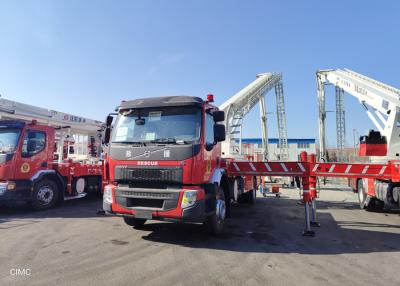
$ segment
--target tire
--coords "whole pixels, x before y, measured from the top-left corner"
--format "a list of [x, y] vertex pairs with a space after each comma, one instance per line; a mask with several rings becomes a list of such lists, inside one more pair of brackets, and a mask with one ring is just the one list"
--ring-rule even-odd
[[239, 198], [239, 184], [238, 179], [234, 179], [233, 185], [233, 189], [232, 194], [233, 192], [232, 198], [234, 202], [238, 202]]
[[253, 177], [253, 189], [248, 192], [248, 200], [251, 205], [255, 205], [256, 203], [257, 186], [257, 178], [255, 177]]
[[231, 216], [231, 187], [229, 183], [229, 182], [226, 181], [226, 184], [222, 185], [224, 186], [224, 195], [226, 210], [226, 218], [230, 218]]
[[372, 211], [379, 210], [383, 209], [383, 202], [378, 201], [374, 198], [368, 198], [368, 195], [365, 189], [363, 180], [359, 179], [357, 183], [357, 189], [359, 204], [360, 208], [368, 211]]
[[126, 224], [135, 228], [139, 228], [143, 227], [146, 221], [146, 219], [141, 219], [130, 217], [123, 217], [123, 219]]
[[208, 233], [218, 236], [224, 233], [226, 212], [225, 198], [223, 190], [221, 187], [217, 187], [216, 211], [210, 216], [206, 217], [206, 221], [205, 219], [204, 225]]
[[243, 194], [244, 182], [242, 177], [238, 177], [234, 178], [232, 189], [232, 194], [231, 198], [232, 198], [234, 202], [241, 203], [243, 203]]
[[44, 179], [36, 183], [35, 183], [31, 198], [31, 205], [33, 209], [37, 211], [49, 209], [55, 206], [60, 196], [60, 191], [58, 186], [56, 182], [52, 180], [48, 179]]
[[365, 203], [367, 196], [364, 186], [362, 178], [357, 181], [357, 190], [359, 205], [361, 209], [365, 209]]

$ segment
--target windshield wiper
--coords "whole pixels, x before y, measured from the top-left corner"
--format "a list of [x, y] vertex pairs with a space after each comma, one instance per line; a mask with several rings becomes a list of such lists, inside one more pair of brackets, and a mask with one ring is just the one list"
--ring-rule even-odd
[[179, 144], [179, 145], [183, 144], [187, 144], [190, 142], [183, 140], [179, 140], [181, 139], [176, 140], [175, 138], [160, 138], [152, 140], [151, 139], [150, 143], [169, 144]]
[[157, 143], [172, 144], [176, 143], [176, 139], [172, 138], [159, 138], [157, 139], [152, 140], [149, 142], [153, 143]]
[[115, 141], [111, 143], [124, 144], [129, 144], [135, 146], [146, 146], [146, 142], [140, 141]]

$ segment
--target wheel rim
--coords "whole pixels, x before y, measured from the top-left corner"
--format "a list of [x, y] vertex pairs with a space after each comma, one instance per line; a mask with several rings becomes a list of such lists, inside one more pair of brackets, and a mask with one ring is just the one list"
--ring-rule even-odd
[[365, 199], [365, 195], [363, 183], [362, 181], [360, 184], [360, 186], [358, 190], [358, 195], [360, 203], [363, 203]]
[[234, 201], [237, 201], [238, 199], [238, 186], [239, 188], [237, 180], [234, 181], [233, 195]]
[[224, 222], [226, 213], [226, 208], [225, 201], [223, 200], [218, 199], [216, 203], [216, 209], [217, 219], [218, 223]]
[[360, 189], [358, 192], [360, 202], [363, 202], [364, 198], [364, 194], [363, 189]]
[[37, 194], [37, 199], [39, 203], [43, 205], [47, 205], [52, 201], [54, 196], [54, 192], [50, 187], [45, 185], [40, 188]]

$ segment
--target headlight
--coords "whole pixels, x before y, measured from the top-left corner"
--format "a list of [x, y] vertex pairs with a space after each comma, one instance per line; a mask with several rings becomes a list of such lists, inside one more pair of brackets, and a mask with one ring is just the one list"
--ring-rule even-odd
[[7, 188], [7, 190], [14, 190], [16, 187], [16, 183], [13, 181], [8, 181]]
[[112, 204], [113, 203], [112, 188], [111, 186], [107, 185], [104, 188], [103, 198], [103, 202], [110, 204]]
[[181, 204], [181, 208], [186, 208], [194, 205], [196, 201], [197, 197], [197, 190], [186, 190], [184, 192]]

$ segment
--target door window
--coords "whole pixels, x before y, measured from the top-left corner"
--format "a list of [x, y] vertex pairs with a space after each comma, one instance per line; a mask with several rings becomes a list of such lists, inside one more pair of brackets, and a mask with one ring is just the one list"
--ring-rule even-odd
[[46, 136], [45, 132], [39, 131], [33, 131], [31, 130], [26, 133], [24, 137], [22, 149], [22, 157], [30, 157], [40, 152], [45, 149], [46, 141]]
[[206, 144], [213, 144], [214, 142], [214, 123], [213, 116], [210, 114], [206, 113], [206, 123], [205, 130], [206, 128], [205, 136], [206, 134], [205, 138]]

